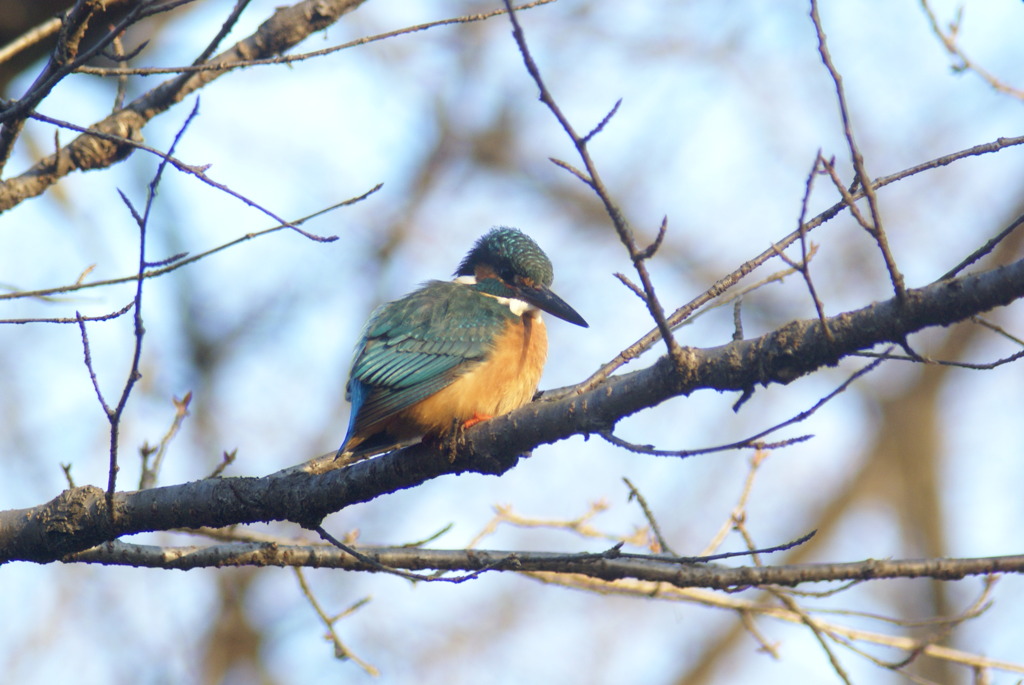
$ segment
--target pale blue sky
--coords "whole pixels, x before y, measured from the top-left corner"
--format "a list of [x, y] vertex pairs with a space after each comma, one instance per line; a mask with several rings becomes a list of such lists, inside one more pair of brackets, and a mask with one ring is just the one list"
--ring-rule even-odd
[[[200, 92], [200, 112], [176, 153], [189, 163], [210, 164], [210, 177], [294, 219], [384, 183], [374, 197], [304, 227], [340, 240], [324, 246], [282, 230], [147, 284], [145, 373], [124, 425], [121, 484], [137, 483], [136, 447], [160, 439], [173, 412], [168, 398], [197, 388], [181, 352], [186, 317], [215, 337], [253, 307], [275, 315], [231, 342], [226, 369], [197, 401], [162, 474], [167, 484], [203, 477], [225, 449], [240, 448], [233, 475], [263, 475], [337, 446], [348, 421], [341, 398], [352, 346], [369, 310], [431, 278], [447, 278], [473, 240], [493, 224], [528, 229], [555, 262], [556, 290], [592, 323], [587, 331], [552, 320], [550, 360], [541, 387], [576, 383], [652, 327], [642, 305], [610, 274], [631, 269], [607, 222], [560, 202], [550, 188], [581, 194], [579, 183], [546, 160], [557, 156], [576, 164], [566, 138], [537, 97], [502, 17], [480, 25], [434, 29], [299, 64], [230, 73]], [[590, 129], [620, 97], [623, 107], [592, 146], [602, 175], [641, 235], [652, 237], [663, 215], [669, 218], [669, 242], [651, 267], [660, 296], [673, 309], [795, 228], [807, 173], [819, 148], [850, 174], [832, 86], [818, 58], [806, 2], [587, 3], [561, 0], [522, 15], [523, 26], [550, 88], [579, 131]], [[461, 586], [411, 586], [395, 577], [316, 572], [309, 575], [323, 603], [336, 611], [369, 594], [374, 600], [339, 628], [353, 650], [385, 671], [381, 683], [565, 682], [597, 663], [603, 682], [668, 683], [735, 615], [687, 605], [601, 598], [495, 574]], [[681, 461], [640, 456], [580, 437], [544, 448], [502, 478], [448, 477], [339, 513], [327, 521], [332, 530], [358, 528], [365, 543], [396, 544], [425, 537], [452, 521], [455, 528], [435, 545], [456, 548], [472, 539], [500, 503], [537, 518], [573, 518], [601, 498], [612, 504], [598, 523], [623, 535], [644, 522], [620, 480], [626, 475], [647, 495], [680, 552], [697, 553], [728, 517], [745, 477], [748, 454], [728, 453]], [[195, 643], [212, 608], [214, 571], [189, 573], [16, 564], [0, 570], [0, 628], [0, 667], [18, 682], [188, 682], [196, 676]], [[1021, 134], [1021, 102], [996, 93], [973, 74], [955, 74], [916, 3], [855, 0], [822, 7], [834, 59], [842, 71], [868, 171], [879, 176], [979, 143]], [[106, 483], [106, 425], [86, 374], [76, 327], [3, 326], [0, 360], [7, 414], [19, 418], [0, 435], [0, 507], [29, 507], [48, 500], [66, 485], [59, 464], [71, 461], [77, 483]], [[967, 372], [945, 396], [944, 490], [951, 555], [963, 556], [1021, 553], [1020, 365], [982, 374]], [[72, 175], [53, 192], [0, 216], [0, 281], [28, 289], [72, 282], [91, 263], [96, 280], [132, 273], [138, 234], [115, 189], [140, 204], [156, 160], [140, 152], [109, 172]], [[879, 194], [894, 252], [912, 287], [927, 284], [1000, 229], [1019, 199], [1024, 152], [1014, 148], [923, 175]], [[750, 500], [750, 525], [761, 545], [802, 536], [807, 519], [850, 474], [875, 417], [871, 396], [851, 391], [785, 436], [814, 432], [816, 439], [771, 455]], [[622, 421], [617, 434], [666, 448], [701, 448], [755, 432], [808, 407], [862, 364], [854, 359], [831, 371], [758, 392], [738, 416], [729, 409], [736, 396], [700, 392]], [[266, 660], [283, 683], [362, 681], [356, 667], [336, 662], [289, 571], [261, 571], [249, 612], [270, 634]], [[201, 251], [272, 224], [270, 219], [190, 177], [167, 170], [151, 225], [149, 258]], [[442, 105], [468, 138], [506, 108], [519, 141], [512, 174], [475, 166], [461, 148], [408, 222], [412, 235], [381, 268], [366, 263], [404, 213], [406, 198], [438, 134], [433, 114]], [[844, 217], [814, 233], [816, 281], [830, 315], [891, 296], [880, 260], [863, 233]], [[764, 622], [761, 627], [783, 646], [780, 662], [760, 653], [750, 638], [718, 682], [831, 682], [829, 663], [806, 629]], [[965, 2], [964, 46], [995, 73], [1015, 79], [1022, 56], [1022, 3]], [[299, 49], [312, 50], [413, 23], [492, 8], [493, 3], [372, 2]], [[991, 612], [966, 628], [959, 646], [1006, 660], [1020, 659], [1021, 580], [1004, 578]], [[887, 511], [865, 507], [817, 557], [834, 561], [910, 556]], [[792, 279], [748, 297], [744, 315], [749, 337], [814, 313], [801, 281]], [[204, 3], [148, 52], [148, 64], [189, 62], [220, 23], [224, 3]], [[81, 75], [63, 83], [39, 110], [86, 126], [109, 111], [110, 90]], [[108, 396], [120, 391], [132, 338], [128, 319], [89, 328], [97, 372]], [[108, 312], [132, 298], [128, 287], [75, 294], [50, 307], [31, 302], [0, 303], [0, 317]], [[593, 549], [602, 543], [508, 529], [484, 542], [490, 548]], [[685, 345], [713, 346], [729, 341], [732, 312], [721, 309], [680, 333]], [[196, 99], [192, 97], [145, 128], [147, 143], [165, 150]], [[890, 591], [869, 589], [838, 595], [830, 606], [886, 612]], [[855, 654], [838, 651], [855, 682], [894, 682]], [[505, 626], [487, 650], [457, 652], [451, 638]], [[914, 371], [891, 364], [864, 384], [881, 396]], [[231, 39], [247, 35], [280, 3], [256, 0]], [[59, 645], [61, 659], [25, 657], [10, 650]], [[837, 196], [819, 179], [811, 211], [830, 206]], [[32, 124], [26, 132], [40, 147], [53, 144], [49, 129]], [[995, 343], [970, 354], [981, 362], [1008, 352]], [[23, 146], [9, 168], [22, 170], [34, 156]], [[154, 76], [132, 82], [135, 95], [163, 80]], [[963, 603], [981, 581], [963, 582]], [[180, 307], [183, 290], [202, 306]], [[947, 22], [954, 3], [935, 2]], [[457, 66], [471, 48], [471, 67]]]

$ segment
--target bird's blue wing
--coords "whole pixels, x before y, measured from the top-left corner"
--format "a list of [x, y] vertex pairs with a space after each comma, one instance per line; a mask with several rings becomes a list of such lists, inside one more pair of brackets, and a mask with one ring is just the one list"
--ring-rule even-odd
[[357, 434], [368, 435], [390, 417], [441, 390], [485, 357], [497, 336], [514, 315], [506, 305], [463, 284], [433, 281], [401, 299], [384, 305], [375, 312], [368, 323], [354, 361], [347, 390], [353, 405], [347, 440]]

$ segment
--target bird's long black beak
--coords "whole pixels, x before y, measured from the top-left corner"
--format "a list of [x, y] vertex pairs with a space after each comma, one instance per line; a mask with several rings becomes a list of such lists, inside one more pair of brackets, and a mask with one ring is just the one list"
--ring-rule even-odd
[[588, 322], [567, 303], [545, 286], [523, 286], [518, 289], [523, 299], [542, 310], [569, 322], [585, 328], [589, 327]]

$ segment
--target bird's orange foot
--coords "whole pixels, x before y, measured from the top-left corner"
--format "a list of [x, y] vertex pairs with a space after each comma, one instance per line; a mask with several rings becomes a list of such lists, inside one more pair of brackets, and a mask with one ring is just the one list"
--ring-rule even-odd
[[477, 424], [482, 422], [493, 418], [493, 416], [487, 415], [483, 415], [478, 413], [474, 413], [473, 417], [472, 417], [465, 421], [462, 425], [463, 430], [467, 429]]
[[492, 416], [475, 413], [472, 417], [462, 422], [458, 419], [453, 419], [450, 429], [446, 431], [442, 434], [441, 446], [447, 453], [450, 461], [454, 462], [459, 446], [464, 443], [464, 434], [465, 430], [477, 424], [492, 418]]

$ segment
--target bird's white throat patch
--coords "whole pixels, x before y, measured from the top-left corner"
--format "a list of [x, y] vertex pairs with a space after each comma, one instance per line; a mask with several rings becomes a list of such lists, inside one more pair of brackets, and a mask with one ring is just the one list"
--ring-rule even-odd
[[[535, 306], [523, 300], [516, 298], [509, 298], [483, 293], [495, 299], [509, 307], [513, 314], [521, 317], [524, 313], [537, 309]], [[478, 283], [474, 275], [465, 275], [454, 278], [454, 282], [467, 285], [472, 285]]]

